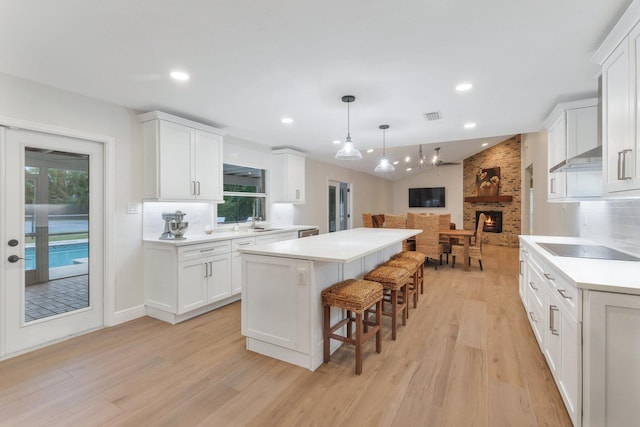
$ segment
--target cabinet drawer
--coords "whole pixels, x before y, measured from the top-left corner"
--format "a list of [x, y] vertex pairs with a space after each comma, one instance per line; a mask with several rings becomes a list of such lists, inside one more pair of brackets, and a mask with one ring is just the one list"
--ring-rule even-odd
[[255, 244], [256, 240], [254, 237], [246, 237], [248, 238], [233, 239], [232, 242], [232, 251], [235, 252], [239, 249], [238, 248], [249, 246]]
[[226, 253], [231, 253], [231, 243], [228, 239], [224, 241], [213, 242], [189, 245], [180, 247], [178, 251], [178, 255], [179, 261], [184, 261]]
[[574, 319], [578, 319], [579, 292], [577, 288], [569, 283], [554, 269], [550, 268], [547, 266], [543, 272], [545, 279], [549, 286], [549, 292], [553, 294], [555, 299], [559, 302]]
[[539, 270], [534, 267], [530, 265], [530, 271], [528, 277], [527, 283], [524, 285], [527, 287], [525, 291], [530, 295], [529, 301], [530, 305], [533, 303], [537, 304], [538, 308], [542, 310], [544, 306], [544, 288], [547, 286], [544, 279], [543, 279]]
[[535, 302], [529, 301], [527, 309], [527, 317], [534, 333], [534, 335], [541, 349], [545, 347], [543, 342], [544, 336], [544, 330], [546, 323], [546, 318], [544, 314], [543, 309]]

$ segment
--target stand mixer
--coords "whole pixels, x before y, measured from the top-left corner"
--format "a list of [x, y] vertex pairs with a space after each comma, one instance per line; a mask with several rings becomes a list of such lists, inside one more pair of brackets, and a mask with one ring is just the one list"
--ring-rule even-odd
[[187, 238], [184, 235], [188, 227], [188, 221], [183, 221], [186, 214], [181, 211], [177, 211], [174, 213], [162, 213], [162, 219], [165, 220], [165, 226], [164, 231], [159, 238], [161, 240], [183, 240]]

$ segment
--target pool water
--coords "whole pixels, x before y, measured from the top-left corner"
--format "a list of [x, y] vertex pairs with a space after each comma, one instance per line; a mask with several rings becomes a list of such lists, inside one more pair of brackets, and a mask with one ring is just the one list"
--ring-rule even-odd
[[[79, 242], [67, 243], [63, 242], [57, 243], [51, 243], [49, 246], [49, 268], [60, 267], [74, 264], [74, 259], [88, 258], [88, 242]], [[25, 250], [26, 266], [26, 270], [34, 270], [36, 266], [35, 246], [27, 246]]]

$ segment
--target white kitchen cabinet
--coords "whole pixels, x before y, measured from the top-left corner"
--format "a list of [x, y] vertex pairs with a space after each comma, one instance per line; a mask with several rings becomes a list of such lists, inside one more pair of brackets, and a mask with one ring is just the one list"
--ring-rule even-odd
[[[548, 164], [550, 168], [565, 160], [566, 160], [566, 123], [564, 113], [556, 119], [548, 130]], [[548, 173], [548, 200], [564, 199], [566, 196], [566, 172]]]
[[208, 304], [216, 302], [231, 296], [231, 257], [227, 241], [223, 245], [225, 253], [212, 256], [207, 255], [215, 251], [215, 247], [202, 246], [198, 249], [202, 255], [200, 258], [192, 259], [179, 263], [179, 271], [177, 283], [178, 295], [178, 307], [177, 314], [183, 314]]
[[300, 203], [305, 203], [305, 154], [289, 149], [281, 149], [272, 151], [273, 156], [272, 187], [272, 200], [275, 202]]
[[581, 323], [577, 320], [580, 318], [581, 292], [564, 278], [557, 270], [527, 247], [520, 249], [526, 251], [526, 268], [527, 272], [524, 303], [532, 330], [553, 376], [566, 408], [574, 425], [581, 425], [581, 408], [582, 386], [581, 380], [582, 354], [581, 340], [582, 336]]
[[577, 289], [575, 285], [570, 283], [552, 266], [540, 259], [536, 259], [542, 269], [543, 285], [546, 295], [545, 315], [547, 320], [545, 328], [544, 352], [566, 408], [574, 425], [579, 425], [581, 414], [581, 377], [580, 373], [582, 364], [581, 349], [581, 329], [577, 319], [580, 313], [581, 299], [582, 292]]
[[623, 198], [640, 196], [640, 168], [639, 135], [640, 126], [638, 102], [640, 101], [640, 86], [637, 81], [640, 74], [640, 11], [640, 1], [632, 4], [609, 34], [591, 60], [602, 66], [602, 118], [603, 168], [605, 192], [606, 196]]
[[222, 165], [223, 133], [218, 129], [156, 111], [139, 115], [143, 129], [145, 165], [144, 199], [167, 201], [222, 201]]
[[526, 248], [520, 246], [519, 255], [519, 295], [524, 302], [524, 297], [526, 289], [525, 288], [527, 282], [528, 272], [527, 268], [528, 258], [528, 252]]
[[182, 314], [203, 306], [207, 304], [207, 283], [209, 275], [209, 265], [206, 258], [181, 262], [179, 266], [177, 284], [178, 299], [177, 304], [176, 314]]
[[[598, 113], [597, 108], [598, 98], [582, 100], [558, 104], [550, 115], [545, 124], [548, 131], [548, 201], [566, 201], [589, 200], [601, 197], [602, 193], [602, 174], [600, 162], [587, 163], [580, 159], [576, 161], [577, 157], [594, 149], [600, 152], [597, 129]], [[587, 157], [599, 157], [600, 153]]]
[[233, 239], [232, 242], [232, 270], [231, 274], [232, 282], [232, 294], [235, 295], [242, 293], [242, 277], [241, 254], [238, 250], [239, 248], [249, 246], [255, 244], [256, 239], [253, 237], [245, 237], [247, 238]]
[[232, 297], [231, 240], [222, 240], [205, 243], [197, 243], [177, 246], [170, 243], [152, 242], [145, 242], [144, 248], [145, 294], [145, 304], [148, 315], [174, 324], [237, 300], [240, 296]]
[[193, 242], [185, 241], [177, 245], [169, 241], [144, 241], [145, 304], [148, 315], [174, 324], [239, 300], [242, 292], [242, 267], [240, 254], [237, 249], [255, 244], [271, 243], [297, 238], [298, 231], [283, 229], [256, 236], [231, 237], [207, 242]]
[[640, 406], [637, 401], [640, 394], [640, 296], [605, 292], [587, 291], [585, 297], [584, 330], [584, 426], [637, 426], [640, 419]]

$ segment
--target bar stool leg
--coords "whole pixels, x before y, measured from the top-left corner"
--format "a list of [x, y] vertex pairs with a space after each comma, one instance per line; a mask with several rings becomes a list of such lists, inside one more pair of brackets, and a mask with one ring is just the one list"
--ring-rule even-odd
[[405, 326], [407, 321], [408, 315], [409, 303], [407, 300], [407, 290], [408, 286], [406, 282], [401, 288], [402, 290], [405, 301], [405, 306], [402, 313], [403, 314], [402, 319], [402, 325]]
[[381, 353], [381, 329], [382, 307], [382, 300], [381, 300], [376, 303], [376, 327], [378, 327], [378, 329], [376, 333], [376, 351], [377, 353]]
[[330, 342], [329, 338], [330, 322], [330, 306], [324, 306], [323, 321], [323, 359], [324, 363], [328, 363], [330, 358]]
[[348, 338], [352, 338], [352, 324], [351, 318], [352, 320], [352, 314], [350, 310], [346, 310], [346, 313], [347, 317], [349, 320], [346, 325], [347, 326], [346, 335]]
[[[392, 290], [391, 293], [392, 315], [392, 340], [396, 340], [397, 318], [397, 300], [398, 296], [396, 290]], [[405, 321], [403, 316], [403, 318], [403, 325]]]
[[363, 313], [356, 313], [356, 335], [355, 344], [356, 350], [355, 348], [356, 364], [356, 374], [360, 375], [362, 371], [362, 345], [363, 323]]

